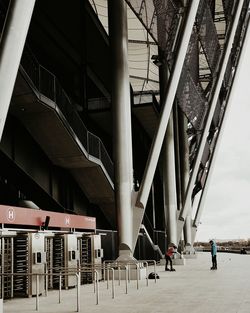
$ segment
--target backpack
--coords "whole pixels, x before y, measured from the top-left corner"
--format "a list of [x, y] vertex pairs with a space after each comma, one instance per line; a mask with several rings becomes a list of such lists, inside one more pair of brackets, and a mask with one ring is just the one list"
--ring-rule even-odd
[[158, 274], [153, 272], [152, 272], [148, 275], [148, 279], [156, 279], [154, 278], [159, 279], [160, 278]]

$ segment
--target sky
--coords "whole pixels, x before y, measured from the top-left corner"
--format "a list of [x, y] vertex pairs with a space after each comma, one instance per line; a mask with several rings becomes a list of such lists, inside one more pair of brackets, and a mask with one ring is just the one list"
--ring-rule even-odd
[[235, 77], [234, 84], [229, 101], [227, 113], [224, 123], [225, 123], [220, 143], [218, 149], [214, 167], [208, 187], [206, 199], [196, 237], [195, 241], [207, 241], [210, 239], [244, 239], [250, 238], [250, 32], [248, 32], [244, 47]]

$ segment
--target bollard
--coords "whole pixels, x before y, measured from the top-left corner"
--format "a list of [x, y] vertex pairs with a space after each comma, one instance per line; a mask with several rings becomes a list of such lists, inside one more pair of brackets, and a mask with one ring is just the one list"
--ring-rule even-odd
[[59, 303], [61, 303], [61, 288], [62, 280], [61, 273], [60, 271], [59, 278]]
[[39, 311], [39, 275], [36, 275], [36, 311]]
[[146, 266], [146, 286], [148, 286], [148, 262], [145, 262]]
[[128, 269], [126, 265], [125, 268], [125, 293], [128, 294]]
[[78, 274], [74, 274], [76, 275], [77, 285], [77, 310], [75, 311], [80, 312], [80, 275]]
[[118, 283], [119, 287], [121, 283], [121, 270], [119, 265], [118, 267]]
[[48, 294], [48, 279], [49, 281], [48, 270], [47, 265], [46, 263], [45, 277], [45, 295], [47, 298]]
[[112, 298], [114, 299], [115, 294], [114, 289], [114, 268], [111, 268], [112, 274]]
[[136, 272], [137, 286], [137, 291], [139, 288], [139, 266], [140, 265], [136, 264]]
[[96, 305], [100, 304], [99, 303], [99, 279], [97, 270], [95, 270], [95, 274], [96, 286]]
[[107, 264], [107, 289], [109, 289], [109, 264]]

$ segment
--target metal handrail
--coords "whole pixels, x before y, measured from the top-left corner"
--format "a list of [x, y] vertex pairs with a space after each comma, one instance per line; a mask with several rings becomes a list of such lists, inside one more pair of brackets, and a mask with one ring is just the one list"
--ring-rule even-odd
[[[59, 276], [59, 303], [61, 303], [61, 273], [29, 273], [18, 273], [13, 272], [9, 273], [0, 273], [1, 278], [7, 276], [5, 277], [12, 276], [10, 277], [19, 276], [27, 276], [31, 277], [35, 276], [36, 278], [36, 311], [39, 311], [39, 277], [42, 276], [46, 277], [47, 276], [51, 275], [55, 276]], [[65, 271], [64, 275], [69, 276], [76, 276], [77, 284], [76, 283], [77, 289], [77, 295], [76, 308], [76, 312], [80, 312], [80, 289], [79, 291], [80, 283], [80, 278], [78, 273], [66, 273]], [[4, 299], [4, 294], [2, 294], [2, 299]]]
[[[94, 285], [94, 292], [96, 295], [96, 305], [100, 304], [99, 303], [99, 275], [98, 270], [103, 270], [104, 276], [104, 282], [105, 280], [105, 273], [106, 271], [107, 289], [109, 289], [109, 277], [111, 272], [112, 282], [111, 296], [113, 300], [115, 298], [114, 267], [118, 268], [118, 274], [119, 286], [120, 284], [120, 273], [121, 269], [125, 269], [125, 294], [128, 294], [128, 288], [130, 280], [130, 266], [136, 266], [136, 281], [137, 291], [139, 288], [139, 269], [142, 263], [146, 265], [146, 284], [148, 287], [148, 266], [149, 262], [154, 262], [154, 272], [156, 273], [156, 260], [141, 260], [133, 262], [126, 262], [116, 261], [110, 260], [110, 263], [104, 263], [108, 261], [107, 260], [100, 264], [89, 264], [87, 263], [80, 267], [71, 268], [59, 267], [46, 267], [46, 273], [1, 273], [0, 277], [17, 276], [36, 277], [36, 311], [39, 311], [39, 277], [42, 276], [46, 277], [51, 276], [58, 276], [59, 278], [58, 299], [58, 303], [61, 303], [62, 293], [62, 276], [76, 276], [76, 312], [80, 312], [80, 289], [81, 281], [80, 277], [81, 273], [88, 272], [94, 273], [94, 277], [93, 281]], [[45, 279], [45, 295], [48, 296], [48, 284], [46, 283], [47, 279]], [[56, 272], [50, 270], [55, 270], [59, 272]], [[155, 280], [156, 283], [156, 277]]]
[[[89, 132], [75, 109], [76, 103], [75, 105], [61, 86], [56, 76], [40, 64], [28, 47], [26, 46], [23, 53], [21, 64], [25, 73], [28, 77], [28, 82], [31, 88], [36, 90], [41, 101], [46, 101], [46, 98], [55, 103], [70, 124], [75, 133], [84, 147], [88, 154], [100, 160], [112, 181], [114, 178], [114, 165], [103, 143], [100, 138]], [[88, 144], [94, 140], [98, 148], [97, 153], [92, 154], [90, 150], [90, 144]], [[92, 150], [93, 152], [93, 145]]]

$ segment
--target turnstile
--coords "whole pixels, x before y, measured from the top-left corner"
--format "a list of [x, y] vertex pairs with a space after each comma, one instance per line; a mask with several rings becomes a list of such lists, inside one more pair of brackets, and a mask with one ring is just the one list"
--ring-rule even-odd
[[[80, 265], [80, 258], [78, 240], [78, 234], [56, 234], [54, 238], [53, 251], [53, 265], [54, 273], [62, 273], [62, 287], [67, 288], [76, 286], [76, 278], [75, 274]], [[58, 289], [59, 283], [59, 276], [53, 276], [53, 287]]]
[[81, 274], [81, 284], [89, 284], [93, 282], [93, 272], [91, 271], [86, 270], [84, 271], [85, 266], [87, 270], [87, 268], [88, 264], [92, 264], [92, 241], [90, 236], [88, 235], [83, 235], [82, 238], [79, 238], [80, 252], [80, 262], [83, 269], [82, 273]]
[[90, 234], [87, 235], [83, 235], [81, 239], [80, 259], [81, 265], [82, 267], [88, 269], [86, 268], [90, 265], [92, 266], [88, 268], [92, 269], [92, 271], [85, 271], [83, 270], [81, 277], [81, 283], [84, 284], [92, 283], [94, 278], [94, 269], [98, 271], [100, 281], [102, 278], [102, 272], [101, 267], [102, 263], [103, 251], [101, 248], [101, 239], [100, 235]]
[[[65, 234], [40, 231], [36, 232], [6, 231], [7, 235], [0, 237], [0, 273], [4, 274], [0, 279], [0, 296], [4, 299], [18, 297], [35, 296], [38, 288], [38, 293], [43, 294], [46, 288], [54, 289], [59, 287], [59, 273], [61, 273], [61, 288], [68, 288], [76, 286], [76, 273], [78, 269], [82, 269], [81, 274], [81, 284], [93, 283], [94, 268], [101, 264], [102, 253], [100, 235], [93, 235], [77, 233], [69, 233]], [[99, 279], [101, 279], [101, 271], [99, 266]]]
[[[37, 291], [36, 291], [38, 287], [38, 294], [41, 294], [45, 292], [45, 276], [46, 264], [45, 241], [45, 233], [43, 232], [37, 232], [35, 233], [30, 233], [28, 234], [29, 240], [29, 272], [33, 274], [32, 275], [29, 279], [29, 294], [27, 295], [31, 296], [36, 295]], [[37, 274], [39, 275], [34, 275]]]
[[37, 232], [33, 233], [22, 233], [18, 234], [14, 239], [14, 247], [13, 252], [15, 256], [14, 261], [13, 269], [14, 273], [20, 273], [20, 275], [15, 275], [13, 279], [13, 292], [14, 296], [32, 296], [36, 295], [36, 291], [37, 289], [39, 294], [44, 293], [45, 289], [45, 275], [44, 277], [46, 263], [45, 250], [45, 241], [44, 243], [45, 234], [42, 232]]
[[0, 241], [0, 245], [1, 263], [0, 262], [1, 269], [1, 273], [6, 275], [1, 276], [1, 298], [5, 299], [12, 298], [13, 296], [13, 276], [7, 274], [13, 273], [13, 264], [14, 260], [13, 245], [13, 238], [16, 234], [12, 232], [6, 236], [2, 236]]
[[46, 277], [47, 281], [47, 285], [48, 289], [53, 289], [53, 239], [54, 241], [53, 235], [47, 236], [49, 235], [46, 235], [45, 240], [45, 244], [46, 262], [46, 271], [47, 275]]
[[23, 275], [28, 273], [29, 271], [29, 237], [25, 234], [18, 234], [14, 239], [14, 254], [15, 256], [14, 261], [14, 265], [13, 267], [14, 273], [19, 273], [22, 275], [18, 276], [14, 276], [13, 281], [13, 292], [15, 297], [18, 296], [24, 296], [28, 295], [29, 284], [29, 280], [27, 275]]

